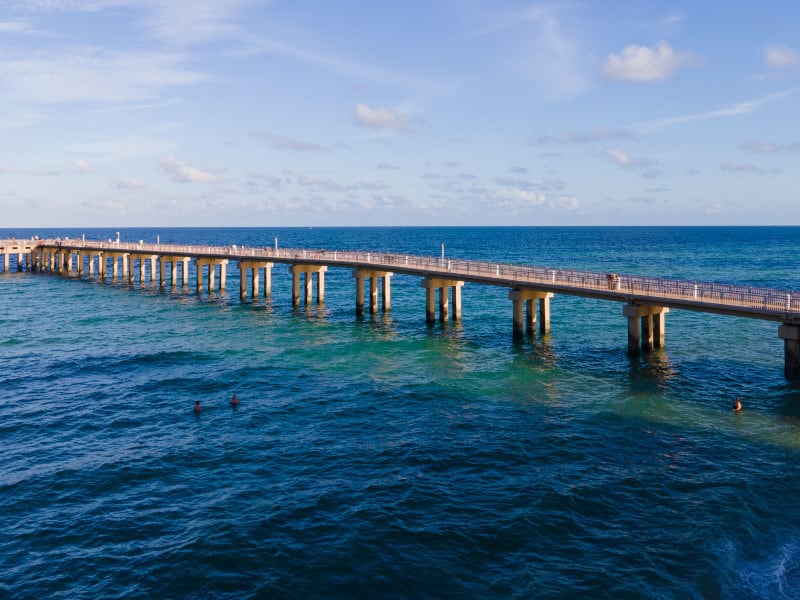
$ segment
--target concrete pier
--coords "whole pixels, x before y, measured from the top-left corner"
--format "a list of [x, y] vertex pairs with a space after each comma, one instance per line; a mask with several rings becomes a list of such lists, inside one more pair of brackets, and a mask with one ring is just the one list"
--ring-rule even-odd
[[226, 267], [229, 260], [237, 261], [240, 271], [240, 297], [247, 298], [247, 277], [252, 279], [251, 298], [260, 296], [260, 269], [264, 269], [264, 296], [271, 294], [271, 269], [275, 263], [287, 264], [292, 277], [292, 303], [299, 306], [301, 295], [309, 305], [313, 297], [313, 275], [317, 273], [317, 303], [325, 301], [325, 273], [329, 267], [349, 268], [356, 280], [356, 312], [363, 315], [365, 308], [365, 280], [369, 279], [369, 311], [376, 314], [379, 306], [378, 291], [382, 287], [383, 311], [391, 308], [391, 276], [395, 273], [419, 277], [426, 291], [425, 306], [426, 322], [435, 321], [437, 299], [440, 320], [461, 319], [461, 288], [465, 282], [506, 288], [513, 305], [513, 332], [515, 336], [536, 331], [547, 333], [550, 328], [550, 299], [559, 294], [623, 303], [623, 316], [628, 319], [628, 349], [632, 352], [646, 351], [665, 346], [665, 315], [671, 308], [753, 319], [767, 320], [780, 323], [778, 334], [784, 341], [785, 375], [790, 379], [800, 379], [800, 294], [793, 291], [706, 282], [670, 280], [662, 278], [567, 270], [522, 265], [377, 252], [360, 252], [296, 249], [222, 247], [76, 240], [33, 240], [26, 242], [0, 240], [1, 267], [5, 272], [14, 266], [12, 254], [16, 254], [16, 267], [74, 276], [95, 276], [95, 259], [98, 278], [103, 280], [111, 273], [114, 278], [125, 277], [132, 284], [138, 259], [140, 281], [144, 284], [149, 266], [150, 279], [166, 285], [166, 264], [171, 263], [171, 284], [178, 285], [178, 262], [182, 262], [182, 285], [187, 286], [189, 261], [194, 257], [197, 267], [197, 292], [203, 289], [204, 268], [208, 267], [208, 292], [216, 291], [217, 264], [219, 268], [219, 290], [225, 289]]
[[382, 292], [381, 297], [381, 304], [384, 313], [390, 311], [391, 307], [391, 283], [392, 272], [370, 269], [357, 268], [353, 270], [352, 274], [356, 281], [356, 315], [364, 315], [365, 299], [364, 291], [365, 280], [369, 280], [369, 310], [370, 314], [376, 314], [378, 311], [378, 286], [379, 280]]
[[196, 290], [198, 294], [202, 291], [203, 279], [203, 271], [204, 267], [208, 266], [208, 294], [213, 293], [216, 288], [215, 278], [216, 272], [216, 267], [218, 264], [220, 268], [219, 291], [225, 290], [226, 281], [226, 268], [228, 263], [228, 259], [205, 258], [196, 258]]
[[542, 334], [550, 333], [550, 300], [554, 295], [553, 293], [527, 289], [514, 289], [509, 292], [509, 297], [512, 301], [513, 323], [513, 335], [518, 337], [523, 335], [523, 304], [525, 308], [524, 332], [529, 334], [533, 333], [537, 320], [535, 306], [537, 300], [539, 305], [539, 329]]
[[784, 371], [786, 379], [795, 380], [800, 379], [800, 326], [783, 323], [778, 329], [778, 334], [780, 338], [784, 340]]
[[320, 305], [324, 304], [324, 277], [328, 267], [323, 265], [299, 264], [290, 264], [289, 271], [292, 275], [292, 305], [297, 307], [300, 303], [300, 278], [301, 274], [305, 276], [304, 285], [304, 298], [306, 306], [312, 304], [312, 288], [313, 274], [317, 274], [317, 304]]
[[461, 300], [461, 288], [464, 284], [464, 281], [434, 277], [424, 277], [420, 285], [426, 289], [426, 322], [431, 323], [435, 321], [435, 297], [438, 292], [439, 304], [439, 317], [441, 321], [449, 321], [449, 311], [448, 290], [452, 290], [453, 320], [460, 321], [462, 317]]
[[647, 351], [665, 346], [665, 314], [669, 312], [668, 307], [640, 304], [628, 304], [623, 307], [623, 315], [628, 318], [628, 352], [637, 354], [640, 350]]
[[275, 263], [261, 260], [239, 260], [240, 282], [240, 300], [245, 301], [247, 294], [247, 287], [248, 273], [252, 282], [250, 295], [252, 300], [258, 300], [260, 293], [260, 273], [263, 268], [264, 272], [264, 299], [268, 299], [271, 295], [272, 269]]

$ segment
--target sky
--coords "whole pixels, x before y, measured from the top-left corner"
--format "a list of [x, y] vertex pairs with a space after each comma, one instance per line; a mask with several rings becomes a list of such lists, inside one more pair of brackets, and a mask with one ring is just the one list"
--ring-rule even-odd
[[795, 0], [602, 0], [538, 2], [503, 0], [0, 0], [0, 227], [538, 225], [800, 225], [800, 3]]

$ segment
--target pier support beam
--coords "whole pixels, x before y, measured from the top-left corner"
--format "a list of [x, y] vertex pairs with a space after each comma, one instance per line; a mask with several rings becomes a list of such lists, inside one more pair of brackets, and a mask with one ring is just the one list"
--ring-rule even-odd
[[508, 292], [513, 304], [513, 333], [515, 337], [523, 336], [523, 303], [525, 308], [524, 332], [529, 334], [533, 333], [537, 320], [536, 316], [535, 303], [538, 299], [539, 307], [539, 325], [540, 333], [545, 334], [550, 332], [550, 300], [554, 295], [553, 293], [527, 289], [515, 289]]
[[628, 318], [628, 352], [637, 354], [640, 350], [648, 351], [665, 345], [665, 315], [670, 309], [662, 306], [628, 304], [623, 307], [623, 315]]
[[461, 301], [461, 288], [464, 284], [463, 281], [430, 277], [426, 277], [421, 281], [421, 286], [426, 289], [426, 322], [431, 323], [435, 321], [435, 298], [436, 292], [438, 289], [440, 314], [440, 321], [447, 321], [449, 318], [449, 313], [448, 290], [452, 288], [452, 294], [453, 320], [460, 321], [462, 316]]
[[289, 266], [289, 271], [292, 275], [292, 306], [298, 306], [300, 302], [300, 278], [301, 274], [305, 275], [304, 297], [306, 306], [312, 303], [312, 286], [313, 274], [317, 273], [317, 304], [320, 305], [324, 304], [324, 279], [327, 266], [321, 265], [297, 264], [293, 264]]
[[196, 261], [197, 276], [196, 277], [196, 288], [198, 293], [202, 291], [203, 273], [203, 268], [208, 265], [208, 292], [211, 293], [216, 289], [215, 278], [216, 265], [220, 266], [220, 278], [219, 291], [225, 290], [226, 268], [229, 259], [198, 258]]
[[784, 340], [784, 373], [786, 378], [792, 380], [800, 379], [800, 326], [784, 323], [778, 327], [778, 334], [780, 338]]
[[274, 265], [272, 262], [256, 260], [239, 260], [240, 282], [240, 300], [245, 301], [247, 294], [247, 281], [249, 272], [252, 281], [250, 297], [254, 300], [258, 300], [260, 293], [260, 272], [263, 268], [265, 272], [264, 281], [264, 296], [266, 300], [271, 294], [271, 271]]
[[382, 294], [381, 301], [382, 308], [384, 313], [390, 311], [391, 307], [391, 290], [390, 281], [393, 274], [392, 272], [368, 269], [355, 268], [352, 274], [356, 281], [356, 315], [363, 315], [365, 302], [364, 291], [364, 286], [365, 280], [369, 280], [369, 310], [370, 314], [376, 314], [378, 311], [378, 281], [380, 278]]

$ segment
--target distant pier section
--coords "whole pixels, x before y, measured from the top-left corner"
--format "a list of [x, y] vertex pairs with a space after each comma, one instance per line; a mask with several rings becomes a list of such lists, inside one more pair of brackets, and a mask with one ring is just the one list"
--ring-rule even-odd
[[238, 266], [241, 301], [272, 296], [272, 270], [275, 264], [286, 264], [292, 279], [292, 305], [311, 304], [316, 293], [316, 304], [325, 304], [325, 273], [331, 268], [351, 269], [355, 284], [355, 313], [389, 311], [391, 306], [391, 277], [397, 273], [419, 277], [425, 293], [425, 321], [436, 321], [437, 303], [439, 320], [462, 319], [462, 287], [467, 283], [508, 287], [513, 335], [550, 332], [550, 301], [557, 293], [623, 303], [622, 316], [627, 319], [627, 342], [629, 353], [651, 350], [665, 345], [666, 315], [673, 308], [779, 322], [778, 335], [784, 342], [784, 372], [788, 379], [800, 379], [800, 293], [775, 289], [570, 270], [382, 252], [362, 252], [314, 249], [245, 248], [233, 246], [186, 245], [88, 241], [83, 239], [37, 240], [0, 240], [4, 271], [23, 270], [122, 281], [188, 287], [193, 264], [197, 293], [207, 287], [209, 293], [226, 288], [228, 265]]

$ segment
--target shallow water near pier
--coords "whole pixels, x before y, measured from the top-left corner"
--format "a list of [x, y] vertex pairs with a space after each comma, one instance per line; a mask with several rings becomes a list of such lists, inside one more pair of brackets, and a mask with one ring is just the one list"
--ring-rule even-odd
[[[0, 596], [17, 598], [516, 597], [800, 597], [800, 421], [800, 389], [783, 378], [783, 350], [776, 323], [672, 310], [666, 317], [666, 348], [631, 358], [626, 351], [626, 326], [621, 304], [562, 296], [552, 299], [551, 333], [513, 340], [508, 290], [470, 284], [463, 288], [463, 321], [425, 325], [424, 291], [416, 277], [397, 275], [392, 279], [392, 311], [386, 314], [355, 316], [354, 280], [348, 270], [332, 268], [326, 275], [326, 305], [292, 308], [287, 268], [275, 266], [271, 301], [239, 302], [237, 270], [229, 266], [228, 293], [195, 294], [194, 287], [169, 289], [24, 272], [0, 273]], [[408, 252], [460, 258], [796, 289], [800, 228], [424, 228], [268, 229], [121, 229], [122, 240], [231, 245], [290, 247]], [[0, 230], [0, 237], [61, 236], [114, 239], [111, 230]], [[730, 411], [737, 395], [746, 405], [743, 414]], [[242, 400], [236, 409], [228, 403], [233, 392]]]

